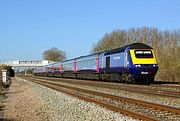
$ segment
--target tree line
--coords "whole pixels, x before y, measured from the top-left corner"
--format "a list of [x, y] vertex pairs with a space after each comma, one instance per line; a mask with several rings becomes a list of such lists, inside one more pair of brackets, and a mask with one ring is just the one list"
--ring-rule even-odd
[[121, 47], [127, 44], [134, 43], [138, 42], [147, 44], [153, 47], [158, 62], [159, 68], [158, 72], [156, 76], [156, 80], [161, 80], [165, 81], [178, 82], [180, 81], [180, 31], [178, 30], [165, 30], [163, 31], [156, 28], [151, 28], [144, 27], [140, 28], [134, 28], [127, 30], [116, 30], [110, 33], [105, 34], [97, 43], [93, 45], [93, 48], [91, 52], [94, 53], [103, 51], [107, 50]]

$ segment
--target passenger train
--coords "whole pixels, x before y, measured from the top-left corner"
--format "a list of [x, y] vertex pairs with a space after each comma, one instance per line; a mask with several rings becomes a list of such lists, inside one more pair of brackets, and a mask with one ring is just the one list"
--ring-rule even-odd
[[50, 64], [46, 66], [40, 67], [34, 69], [34, 75], [39, 76], [60, 77], [72, 78], [83, 79], [92, 79], [108, 81], [112, 81], [130, 83], [139, 83], [148, 84], [153, 82], [158, 69], [158, 65], [155, 56], [153, 48], [145, 44], [141, 43], [134, 43], [125, 46], [121, 48], [114, 49], [85, 56], [78, 57], [73, 59], [67, 60], [61, 62], [57, 62]]

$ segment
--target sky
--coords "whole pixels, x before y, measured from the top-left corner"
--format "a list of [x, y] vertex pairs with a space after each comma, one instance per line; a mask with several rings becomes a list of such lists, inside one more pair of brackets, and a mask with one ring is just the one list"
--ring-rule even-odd
[[54, 47], [66, 52], [67, 59], [78, 57], [84, 55], [90, 54], [94, 44], [98, 42], [104, 35], [118, 29], [122, 29], [127, 30], [131, 28], [148, 27], [155, 27], [161, 30], [175, 30], [180, 28], [180, 0], [0, 0], [0, 62], [6, 61], [19, 60], [42, 60], [42, 55], [44, 51]]

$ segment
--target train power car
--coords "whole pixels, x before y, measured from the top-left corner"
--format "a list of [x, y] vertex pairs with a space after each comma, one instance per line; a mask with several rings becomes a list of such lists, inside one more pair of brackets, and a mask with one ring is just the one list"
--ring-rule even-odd
[[34, 70], [34, 74], [40, 76], [44, 75], [45, 76], [64, 77], [68, 78], [89, 79], [103, 80], [112, 81], [124, 82], [135, 83], [149, 83], [153, 82], [158, 69], [158, 67], [153, 48], [145, 44], [139, 43], [135, 43], [124, 46], [124, 47], [106, 51], [98, 53], [85, 56], [83, 56], [73, 59], [55, 63], [51, 64], [47, 66], [37, 68]]

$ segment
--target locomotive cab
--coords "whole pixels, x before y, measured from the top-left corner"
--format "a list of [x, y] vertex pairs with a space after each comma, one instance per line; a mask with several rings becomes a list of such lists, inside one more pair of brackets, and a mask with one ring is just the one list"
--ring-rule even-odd
[[152, 48], [140, 48], [135, 49], [130, 49], [129, 52], [129, 70], [133, 77], [136, 81], [136, 82], [140, 82], [140, 83], [144, 82], [146, 83], [150, 83], [154, 81], [154, 76], [156, 75], [158, 68], [157, 62], [155, 56], [154, 52]]

